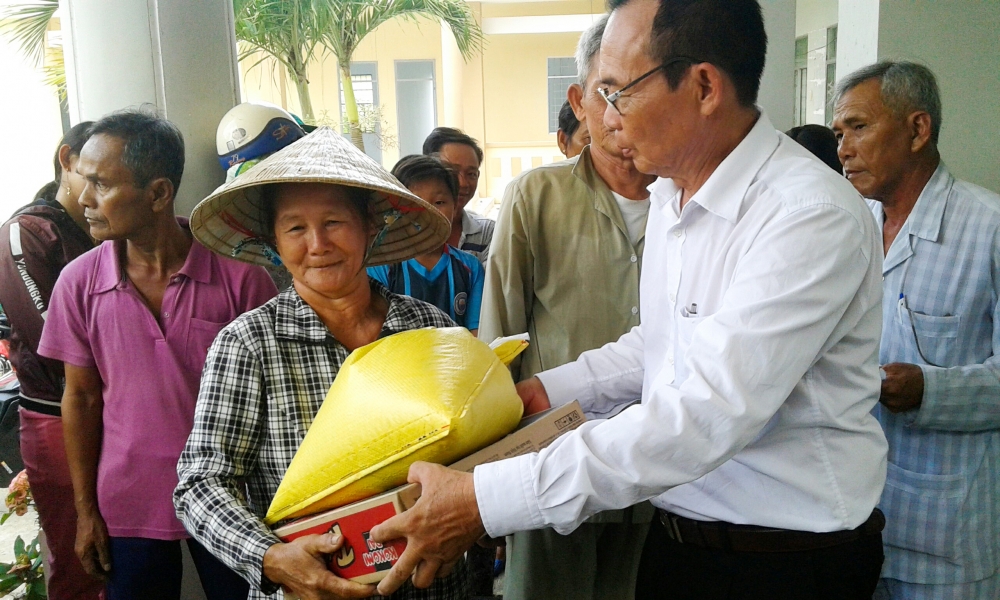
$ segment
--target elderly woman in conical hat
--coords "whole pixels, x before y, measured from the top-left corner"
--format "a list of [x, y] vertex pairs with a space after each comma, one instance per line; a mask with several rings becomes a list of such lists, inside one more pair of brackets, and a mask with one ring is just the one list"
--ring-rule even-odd
[[[303, 598], [362, 597], [374, 595], [374, 587], [340, 579], [327, 570], [324, 557], [340, 548], [333, 534], [306, 537], [283, 544], [262, 521], [273, 495], [348, 353], [385, 335], [416, 328], [453, 326], [451, 319], [431, 305], [391, 293], [368, 277], [365, 267], [402, 261], [443, 244], [451, 228], [445, 217], [405, 189], [390, 174], [332, 130], [323, 127], [274, 154], [214, 192], [193, 210], [190, 229], [202, 244], [219, 253], [256, 264], [282, 265], [291, 273], [293, 285], [258, 309], [243, 315], [221, 331], [210, 350], [203, 374], [192, 434], [178, 464], [179, 484], [175, 492], [176, 511], [192, 536], [252, 584], [251, 600], [285, 589]], [[402, 589], [394, 598], [465, 598], [464, 565], [459, 564], [448, 577], [437, 580], [430, 590]]]

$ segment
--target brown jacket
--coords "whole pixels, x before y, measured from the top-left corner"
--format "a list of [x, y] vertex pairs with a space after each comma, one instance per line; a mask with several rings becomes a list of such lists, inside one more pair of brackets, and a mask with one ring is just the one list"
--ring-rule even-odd
[[40, 198], [16, 212], [0, 229], [0, 304], [8, 316], [11, 326], [11, 359], [21, 386], [21, 407], [52, 415], [60, 415], [60, 404], [64, 382], [62, 363], [41, 357], [36, 353], [51, 293], [60, 272], [69, 262], [93, 247], [91, 239], [72, 219], [61, 205], [52, 198]]

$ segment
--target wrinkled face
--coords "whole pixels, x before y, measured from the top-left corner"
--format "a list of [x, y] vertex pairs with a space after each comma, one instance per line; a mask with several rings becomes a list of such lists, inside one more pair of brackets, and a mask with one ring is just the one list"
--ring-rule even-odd
[[458, 143], [449, 143], [443, 145], [438, 153], [441, 160], [454, 168], [458, 175], [459, 181], [459, 193], [456, 217], [460, 216], [462, 210], [475, 194], [480, 176], [480, 162], [475, 150], [469, 145]]
[[592, 59], [592, 68], [583, 89], [583, 94], [581, 100], [581, 106], [584, 112], [586, 123], [594, 125], [589, 132], [592, 146], [598, 147], [605, 153], [620, 160], [625, 157], [615, 138], [615, 132], [604, 123], [604, 115], [607, 105], [603, 98], [596, 91], [601, 84], [599, 68], [601, 52], [598, 52]]
[[455, 218], [456, 211], [456, 201], [447, 185], [442, 181], [435, 179], [429, 179], [410, 183], [408, 188], [413, 194], [428, 202], [443, 214], [450, 222]]
[[84, 216], [90, 228], [90, 235], [99, 241], [125, 239], [151, 222], [154, 214], [152, 209], [153, 195], [148, 189], [136, 186], [131, 170], [121, 162], [125, 144], [122, 139], [104, 134], [97, 134], [89, 139], [82, 149], [75, 169], [85, 185], [77, 198], [84, 211]]
[[906, 120], [895, 115], [882, 103], [880, 82], [875, 78], [862, 83], [843, 94], [836, 105], [833, 123], [833, 128], [838, 140], [838, 154], [846, 176], [860, 193], [867, 198], [882, 200], [891, 194], [904, 176], [907, 163], [911, 156], [913, 139]]
[[562, 130], [557, 131], [557, 139], [560, 150], [568, 159], [579, 155], [585, 146], [592, 142], [586, 120], [580, 122], [576, 130], [572, 136], [566, 136]]
[[305, 287], [313, 292], [329, 297], [341, 297], [349, 291], [359, 278], [367, 278], [364, 266], [365, 255], [373, 234], [352, 205], [346, 190], [338, 186], [316, 183], [281, 184], [275, 194], [274, 226], [275, 244], [281, 260], [290, 273], [297, 288]]
[[[604, 124], [614, 132], [614, 140], [626, 158], [631, 158], [640, 172], [668, 177], [672, 176], [692, 148], [700, 118], [696, 92], [692, 91], [691, 77], [685, 76], [677, 90], [671, 91], [664, 73], [659, 70], [625, 92], [616, 102], [618, 110], [604, 103], [602, 115]], [[645, 50], [649, 45], [652, 24], [658, 5], [657, 0], [636, 0], [616, 9], [609, 20], [601, 43], [599, 85], [612, 94], [659, 65]]]

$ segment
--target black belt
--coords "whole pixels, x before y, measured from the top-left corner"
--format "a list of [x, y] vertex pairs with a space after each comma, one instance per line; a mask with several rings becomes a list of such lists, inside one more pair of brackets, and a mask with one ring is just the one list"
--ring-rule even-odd
[[696, 545], [700, 547], [738, 552], [776, 553], [781, 552], [798, 552], [833, 547], [854, 541], [862, 537], [880, 534], [885, 525], [885, 518], [882, 512], [876, 508], [866, 522], [853, 530], [819, 533], [770, 528], [748, 525], [739, 525], [723, 522], [696, 521], [659, 509], [659, 517], [669, 538], [679, 543]]

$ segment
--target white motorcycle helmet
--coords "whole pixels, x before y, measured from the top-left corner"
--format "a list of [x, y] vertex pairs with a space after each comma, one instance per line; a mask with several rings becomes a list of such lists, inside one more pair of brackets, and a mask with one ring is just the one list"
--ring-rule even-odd
[[275, 105], [262, 102], [246, 102], [238, 105], [228, 111], [221, 120], [217, 130], [217, 152], [221, 166], [227, 171], [247, 161], [259, 159], [288, 145], [304, 136], [305, 132], [290, 113]]

